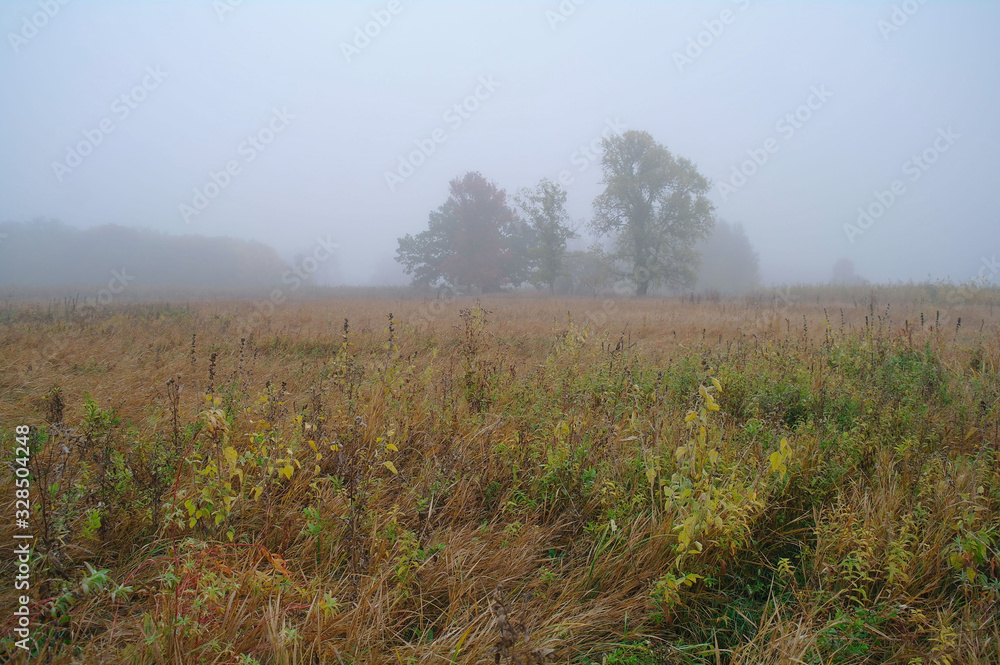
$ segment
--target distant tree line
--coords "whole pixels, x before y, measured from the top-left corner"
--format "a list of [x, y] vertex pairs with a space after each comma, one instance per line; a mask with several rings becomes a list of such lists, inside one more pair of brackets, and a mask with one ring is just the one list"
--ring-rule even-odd
[[[598, 293], [609, 285], [628, 283], [640, 297], [657, 288], [690, 289], [704, 281], [704, 288], [738, 293], [759, 283], [758, 259], [741, 227], [716, 223], [713, 204], [706, 197], [710, 184], [689, 159], [675, 156], [646, 132], [632, 130], [602, 140], [603, 192], [594, 200], [594, 214], [588, 225], [600, 241], [585, 251], [567, 249], [570, 240], [579, 236], [566, 211], [566, 191], [558, 184], [544, 178], [533, 188], [520, 190], [511, 200], [503, 190], [476, 171], [450, 181], [448, 200], [429, 215], [427, 231], [399, 238], [396, 258], [417, 285], [431, 286], [444, 284], [463, 292], [474, 288], [486, 292], [530, 284], [552, 293]], [[710, 257], [704, 264], [711, 272], [699, 272], [700, 256]]]
[[0, 285], [27, 286], [96, 286], [105, 284], [124, 269], [127, 283], [144, 286], [177, 286], [210, 288], [269, 287], [278, 283], [289, 268], [274, 249], [260, 243], [223, 237], [175, 236], [152, 231], [111, 225], [82, 230], [54, 220], [38, 220], [25, 223], [0, 222]]

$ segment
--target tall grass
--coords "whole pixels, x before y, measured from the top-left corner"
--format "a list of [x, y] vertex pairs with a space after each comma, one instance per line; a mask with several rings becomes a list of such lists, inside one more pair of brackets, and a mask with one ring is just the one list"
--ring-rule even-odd
[[[9, 305], [3, 310], [0, 420], [9, 435], [16, 424], [32, 424], [35, 550], [32, 565], [35, 650], [23, 662], [258, 663], [604, 662], [609, 663], [1000, 663], [1000, 451], [1000, 312], [972, 300], [947, 308], [947, 324], [919, 298], [884, 300], [870, 293], [854, 303], [839, 297], [739, 301], [544, 299], [499, 295], [479, 300], [343, 299], [288, 304], [262, 320], [246, 300], [165, 305], [113, 304], [80, 316], [45, 305]], [[3, 607], [15, 607], [10, 585], [0, 591]], [[0, 653], [22, 657], [5, 636]], [[13, 497], [13, 480], [6, 476], [2, 496]]]

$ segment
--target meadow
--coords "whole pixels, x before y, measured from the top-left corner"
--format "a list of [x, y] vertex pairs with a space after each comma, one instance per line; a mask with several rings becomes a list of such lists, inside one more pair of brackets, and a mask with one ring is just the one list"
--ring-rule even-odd
[[514, 294], [450, 299], [346, 294], [279, 305], [265, 318], [246, 300], [123, 302], [81, 310], [69, 301], [9, 301], [0, 306], [0, 425], [5, 461], [0, 477], [0, 543], [14, 543], [15, 427], [30, 424], [32, 651], [15, 647], [16, 560], [0, 556], [0, 659], [28, 663], [241, 664], [601, 663], [606, 665], [829, 663], [1000, 663], [1000, 290], [983, 288], [954, 299], [954, 289], [902, 285], [878, 288], [805, 288], [754, 298], [547, 299]]

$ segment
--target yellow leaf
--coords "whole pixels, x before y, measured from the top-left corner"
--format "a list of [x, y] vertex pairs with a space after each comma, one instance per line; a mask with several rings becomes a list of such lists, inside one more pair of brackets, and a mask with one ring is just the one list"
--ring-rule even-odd
[[696, 412], [692, 411], [690, 411], [687, 415], [685, 419], [685, 423], [688, 423], [694, 420], [697, 416]]
[[391, 461], [386, 461], [383, 463], [385, 467], [393, 473], [398, 475], [398, 472], [395, 467]]
[[294, 471], [294, 467], [290, 464], [285, 466], [280, 470], [280, 474], [284, 475], [288, 479], [290, 480], [292, 476]]
[[723, 392], [720, 382], [717, 379], [713, 378], [711, 380], [713, 385], [718, 392], [721, 393]]
[[237, 464], [239, 456], [237, 451], [232, 446], [227, 446], [223, 451], [225, 459], [230, 469], [231, 470], [235, 468]]
[[288, 577], [292, 575], [291, 571], [287, 569], [285, 560], [281, 557], [277, 555], [270, 555], [268, 558], [276, 571]]
[[656, 470], [652, 468], [648, 468], [646, 471], [646, 476], [650, 484], [652, 484], [656, 476]]
[[386, 449], [390, 451], [397, 452], [398, 452], [398, 449], [394, 444], [390, 443], [386, 445]]
[[314, 452], [318, 452], [316, 443], [314, 440], [310, 440], [309, 439], [308, 444], [312, 449]]

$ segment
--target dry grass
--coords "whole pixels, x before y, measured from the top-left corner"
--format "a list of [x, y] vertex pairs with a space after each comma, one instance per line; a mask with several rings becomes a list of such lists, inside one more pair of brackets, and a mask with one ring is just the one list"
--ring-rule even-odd
[[[33, 425], [33, 526], [39, 543], [32, 564], [35, 653], [21, 660], [33, 663], [543, 663], [999, 663], [1000, 533], [1000, 308], [991, 290], [957, 307], [917, 289], [901, 287], [880, 293], [807, 293], [791, 304], [774, 297], [743, 301], [549, 299], [501, 296], [443, 302], [420, 298], [348, 298], [287, 304], [263, 319], [248, 301], [116, 305], [79, 315], [68, 305], [10, 305], [0, 311], [0, 421], [10, 442], [15, 424]], [[4, 607], [15, 607], [9, 584], [0, 593]], [[11, 543], [12, 526], [3, 522], [0, 538]], [[2, 497], [15, 494], [6, 474]]]

